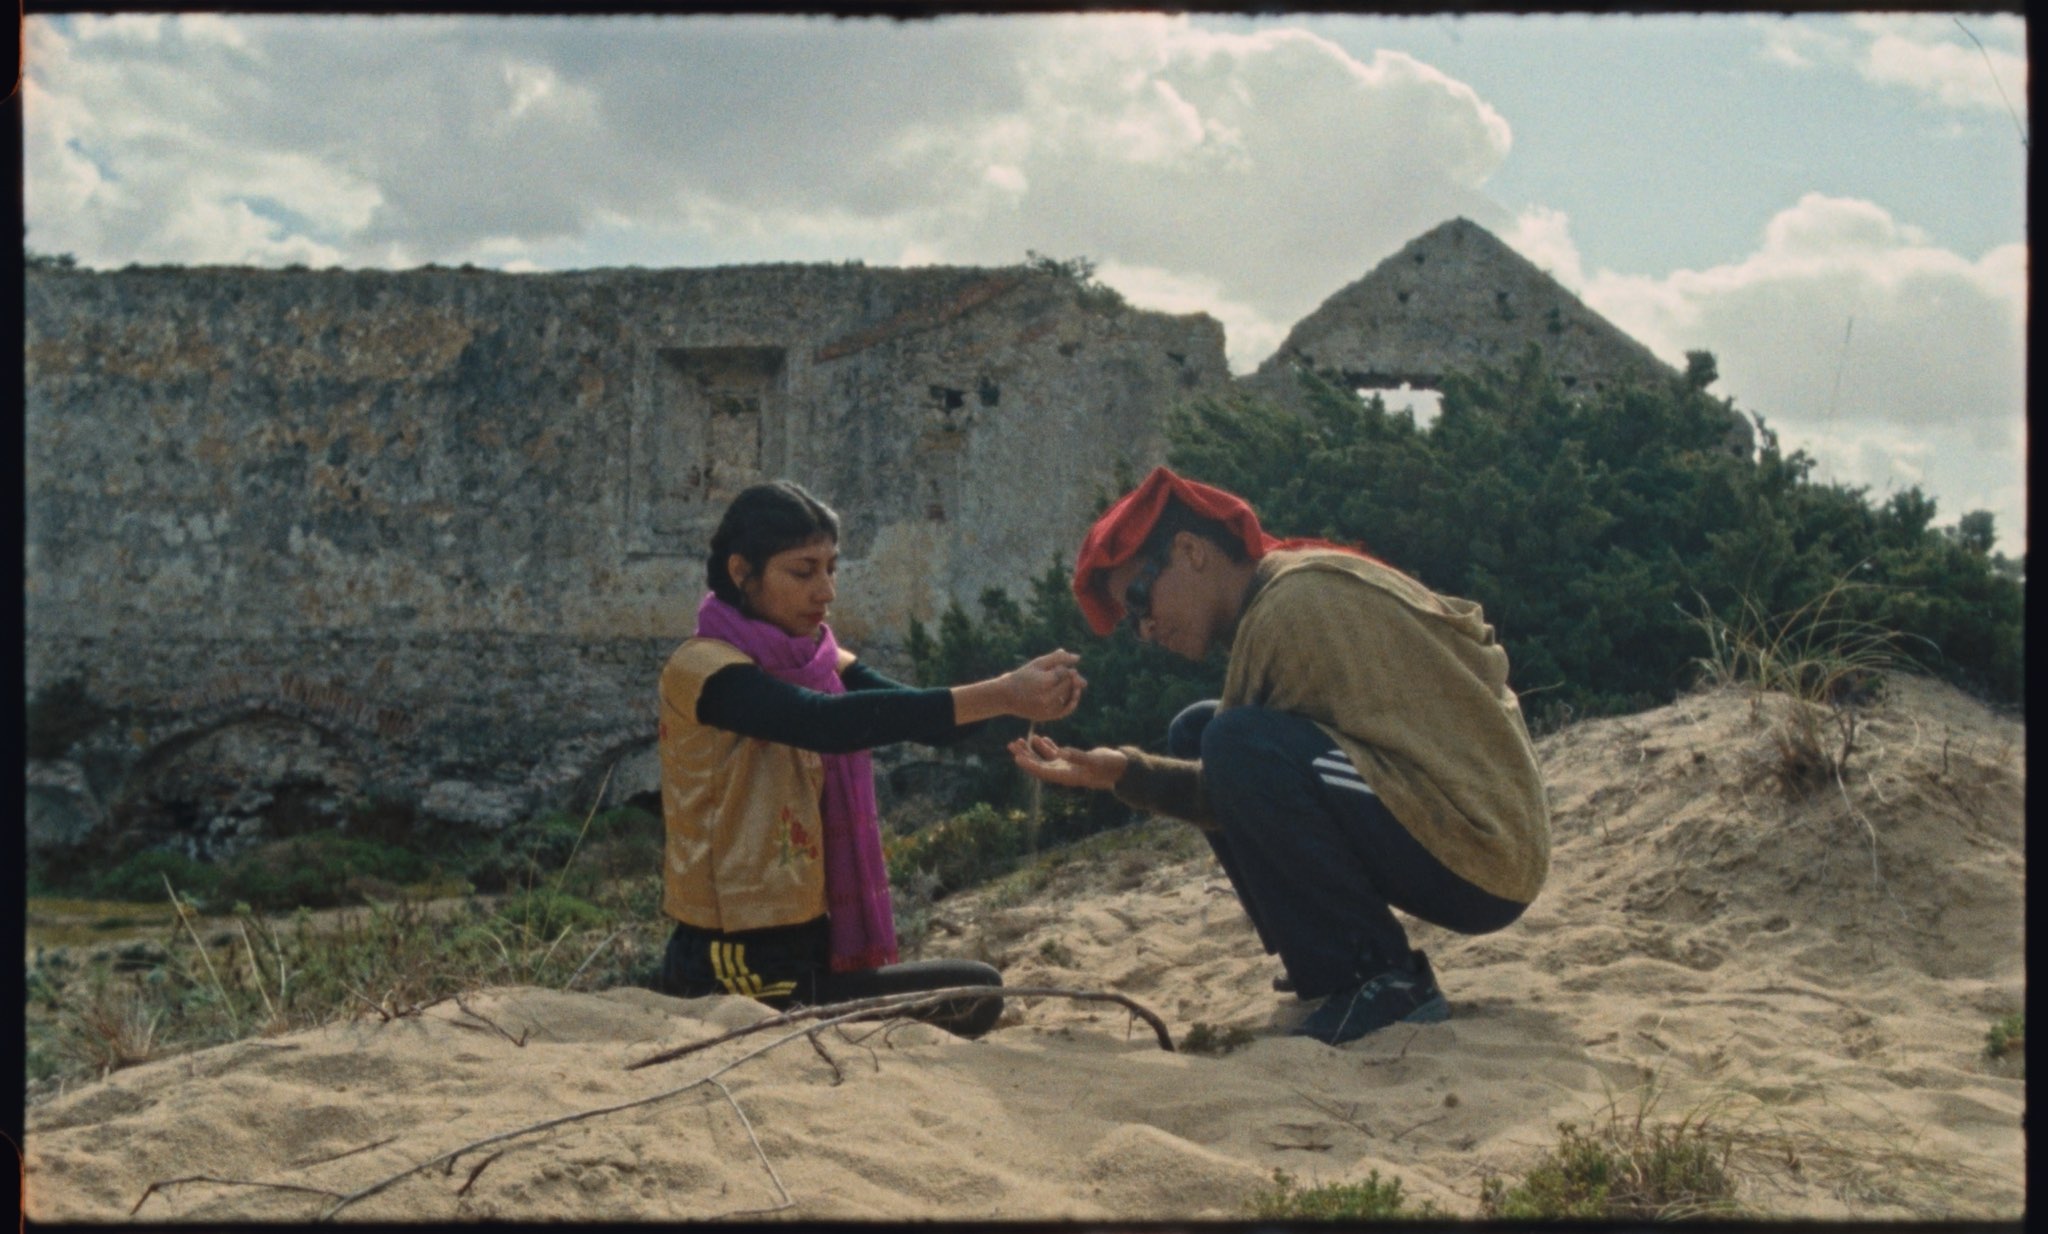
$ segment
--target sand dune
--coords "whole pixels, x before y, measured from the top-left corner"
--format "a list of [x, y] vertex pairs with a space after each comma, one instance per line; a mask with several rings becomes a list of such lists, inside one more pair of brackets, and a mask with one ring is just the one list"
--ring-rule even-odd
[[1777, 785], [1771, 730], [1780, 702], [1721, 691], [1641, 715], [1583, 723], [1538, 743], [1555, 803], [1554, 876], [1524, 921], [1496, 935], [1467, 939], [1417, 925], [1454, 1009], [1447, 1024], [1395, 1028], [1338, 1050], [1277, 1033], [1305, 1006], [1269, 988], [1278, 961], [1262, 954], [1222, 875], [1174, 823], [1147, 823], [1120, 852], [1063, 867], [1020, 900], [1013, 885], [946, 901], [930, 952], [989, 957], [1014, 985], [1117, 990], [1161, 1014], [1181, 1039], [1196, 1025], [1253, 1030], [1253, 1041], [1218, 1057], [1166, 1051], [1119, 1007], [1052, 998], [1014, 999], [995, 1033], [971, 1043], [916, 1024], [833, 1029], [747, 1057], [779, 1034], [755, 1035], [637, 1072], [626, 1063], [763, 1018], [766, 1010], [741, 999], [676, 1000], [633, 988], [590, 994], [507, 987], [385, 1023], [373, 1018], [203, 1051], [127, 1069], [29, 1111], [28, 1214], [42, 1221], [123, 1219], [154, 1183], [190, 1177], [297, 1185], [305, 1192], [204, 1180], [158, 1189], [135, 1214], [141, 1220], [305, 1220], [350, 1194], [484, 1136], [682, 1088], [673, 1096], [496, 1143], [414, 1174], [342, 1210], [343, 1219], [1236, 1218], [1277, 1167], [1306, 1182], [1356, 1181], [1373, 1169], [1456, 1215], [1474, 1214], [1485, 1176], [1519, 1177], [1566, 1122], [1706, 1117], [1732, 1135], [1742, 1203], [1753, 1213], [1800, 1218], [2018, 1218], [2025, 1208], [2022, 1070], [1981, 1054], [1988, 1024], [2024, 1005], [2024, 729], [1942, 686], [1906, 679], [1862, 723], [1846, 779], [1793, 800]]

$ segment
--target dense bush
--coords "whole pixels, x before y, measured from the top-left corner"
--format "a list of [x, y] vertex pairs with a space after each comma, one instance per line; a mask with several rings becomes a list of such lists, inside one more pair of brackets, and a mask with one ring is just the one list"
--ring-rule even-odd
[[594, 879], [625, 874], [642, 867], [650, 874], [657, 872], [662, 833], [660, 821], [643, 810], [628, 805], [588, 817], [556, 811], [511, 825], [463, 856], [464, 875], [479, 891], [496, 892], [527, 888], [567, 871], [570, 890], [588, 890]]
[[179, 894], [211, 901], [220, 882], [221, 872], [218, 868], [173, 851], [146, 850], [130, 857], [92, 881], [87, 890], [90, 898], [131, 903], [164, 902], [166, 898], [165, 878]]
[[[1667, 702], [1694, 680], [1696, 661], [1710, 654], [1703, 616], [1790, 613], [1833, 591], [1842, 597], [1837, 617], [1896, 633], [1899, 654], [1927, 671], [2003, 703], [2022, 700], [2024, 591], [2018, 566], [1992, 553], [1992, 515], [1971, 511], [1951, 531], [1934, 530], [1935, 502], [1914, 487], [1873, 505], [1865, 489], [1814, 482], [1811, 457], [1786, 452], [1759, 417], [1757, 457], [1745, 460], [1727, 450], [1733, 406], [1704, 392], [1715, 376], [1711, 356], [1694, 352], [1688, 372], [1672, 382], [1576, 397], [1551, 375], [1534, 347], [1513, 367], [1447, 378], [1437, 420], [1418, 429], [1411, 414], [1305, 376], [1305, 414], [1240, 394], [1205, 397], [1169, 416], [1170, 463], [1183, 474], [1243, 495], [1272, 532], [1358, 544], [1442, 592], [1479, 601], [1511, 656], [1514, 683], [1537, 727], [1571, 716], [1626, 713]], [[1058, 644], [1080, 651], [1092, 686], [1083, 709], [1053, 735], [1072, 744], [1154, 744], [1177, 707], [1217, 692], [1219, 665], [1189, 666], [1119, 636], [1104, 642], [1086, 634], [1060, 566], [1033, 581], [1023, 605], [999, 591], [983, 595], [979, 620], [954, 607], [932, 632], [914, 627], [910, 647], [921, 682], [966, 681]]]
[[924, 888], [933, 899], [1012, 871], [1034, 851], [1029, 821], [1021, 811], [1001, 812], [986, 804], [979, 804], [960, 814], [907, 835], [885, 835], [885, 857], [892, 886]]
[[[2022, 700], [2024, 595], [2019, 566], [1993, 554], [1992, 516], [1971, 511], [1949, 532], [1932, 529], [1936, 503], [1914, 488], [1872, 505], [1866, 490], [1814, 482], [1810, 457], [1786, 452], [1759, 417], [1757, 457], [1745, 460], [1727, 449], [1734, 408], [1704, 392], [1715, 376], [1712, 357], [1694, 352], [1687, 374], [1669, 383], [1574, 397], [1552, 376], [1533, 347], [1514, 368], [1448, 378], [1437, 420], [1419, 429], [1411, 415], [1307, 376], [1305, 415], [1240, 394], [1206, 397], [1169, 416], [1169, 461], [1180, 473], [1245, 496], [1270, 531], [1357, 544], [1442, 592], [1479, 601], [1511, 658], [1514, 685], [1538, 731], [1575, 716], [1628, 713], [1668, 702], [1696, 680], [1715, 626], [1798, 612], [1829, 596], [1829, 620], [1885, 633], [1896, 658], [2003, 703]], [[1177, 709], [1221, 690], [1221, 654], [1193, 665], [1119, 635], [1101, 641], [1085, 629], [1064, 567], [1054, 564], [1017, 600], [1001, 589], [982, 594], [977, 617], [953, 605], [933, 631], [913, 622], [908, 648], [920, 684], [950, 684], [985, 677], [1059, 645], [1080, 652], [1091, 687], [1080, 711], [1045, 732], [1065, 744], [1159, 746]], [[1001, 748], [1025, 726], [999, 721], [962, 746], [987, 767], [981, 797], [1009, 808], [1027, 801], [1027, 783]], [[1110, 795], [1043, 790], [1046, 835], [1063, 841], [1127, 819]]]
[[1514, 368], [1449, 377], [1436, 421], [1419, 430], [1410, 415], [1307, 377], [1305, 416], [1242, 397], [1207, 398], [1177, 411], [1169, 425], [1171, 463], [1185, 474], [1244, 495], [1276, 532], [1357, 542], [1441, 592], [1478, 600], [1512, 656], [1515, 683], [1533, 717], [1628, 712], [1667, 701], [1689, 683], [1692, 661], [1707, 651], [1697, 619], [1704, 611], [1782, 613], [1804, 606], [1846, 577], [1857, 582], [1843, 615], [1897, 632], [1904, 651], [1930, 672], [2001, 701], [2019, 702], [2023, 677], [2023, 587], [1989, 551], [1995, 534], [1989, 513], [1971, 512], [1948, 534], [1931, 528], [1936, 503], [1914, 487], [1873, 506], [1865, 489], [1815, 482], [1805, 453], [1786, 454], [1762, 419], [1754, 462], [1725, 449], [1733, 408], [1704, 392], [1715, 376], [1711, 357], [1697, 352], [1681, 379], [1578, 398], [1568, 393], [1532, 347]]
[[309, 834], [261, 844], [229, 862], [221, 871], [212, 898], [224, 903], [240, 901], [260, 910], [286, 910], [298, 907], [327, 907], [358, 903], [380, 886], [394, 897], [401, 886], [428, 878], [435, 870], [424, 856], [404, 848], [327, 832]]

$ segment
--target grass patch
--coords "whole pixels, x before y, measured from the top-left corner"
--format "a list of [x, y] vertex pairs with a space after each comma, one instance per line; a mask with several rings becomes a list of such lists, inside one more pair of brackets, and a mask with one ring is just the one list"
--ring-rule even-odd
[[1181, 1052], [1221, 1057], [1251, 1044], [1257, 1038], [1253, 1032], [1242, 1026], [1221, 1027], [1197, 1020], [1191, 1027], [1180, 1045]]
[[1413, 1207], [1403, 1194], [1400, 1178], [1383, 1179], [1374, 1168], [1363, 1182], [1304, 1186], [1285, 1170], [1273, 1171], [1274, 1187], [1255, 1196], [1251, 1206], [1251, 1216], [1263, 1220], [1353, 1221], [1442, 1218], [1446, 1215], [1430, 1200]]
[[[263, 845], [203, 884], [214, 905], [239, 894], [230, 911], [202, 920], [203, 903], [172, 876], [191, 872], [164, 853], [123, 865], [121, 887], [154, 874], [154, 899], [168, 911], [164, 880], [176, 886], [175, 911], [122, 915], [164, 922], [158, 934], [121, 946], [39, 948], [26, 969], [28, 1079], [43, 1082], [82, 1079], [182, 1050], [366, 1015], [388, 1018], [413, 1014], [429, 1003], [495, 984], [591, 989], [652, 981], [670, 929], [660, 910], [659, 829], [642, 810], [621, 810], [573, 821], [555, 815], [510, 830], [481, 851], [523, 875], [504, 895], [477, 895], [462, 881], [463, 897], [429, 902], [407, 888], [445, 885], [446, 877], [422, 854], [330, 833]], [[369, 906], [313, 911], [346, 895], [367, 898]], [[265, 911], [295, 895], [300, 903], [289, 917]], [[542, 855], [558, 859], [543, 871]]]
[[1904, 635], [1873, 622], [1843, 615], [1842, 610], [1874, 587], [1853, 582], [1846, 573], [1813, 599], [1784, 614], [1766, 615], [1745, 599], [1740, 615], [1729, 621], [1707, 609], [1693, 621], [1707, 638], [1710, 653], [1693, 661], [1704, 685], [1743, 687], [1751, 693], [1752, 715], [1760, 718], [1767, 695], [1783, 699], [1783, 711], [1771, 734], [1778, 760], [1775, 769], [1787, 796], [1799, 797], [1839, 781], [1857, 746], [1859, 708], [1882, 699], [1887, 673], [1915, 666], [1912, 658], [1900, 650]]
[[2024, 1059], [2025, 1044], [2024, 1033], [2024, 1012], [2004, 1017], [1993, 1024], [1988, 1031], [1984, 1053], [1987, 1058], [1996, 1061], [2016, 1055]]
[[1604, 1128], [1586, 1132], [1570, 1122], [1559, 1123], [1559, 1140], [1520, 1181], [1510, 1184], [1494, 1176], [1482, 1180], [1481, 1215], [1489, 1219], [1525, 1220], [1536, 1219], [1656, 1220], [1729, 1214], [1735, 1211], [1734, 1182], [1728, 1168], [1733, 1139], [1710, 1132], [1705, 1123], [1651, 1124], [1614, 1120]]

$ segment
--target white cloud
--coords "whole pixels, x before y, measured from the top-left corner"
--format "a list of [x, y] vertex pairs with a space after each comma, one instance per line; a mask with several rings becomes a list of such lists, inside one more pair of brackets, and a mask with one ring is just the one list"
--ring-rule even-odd
[[2025, 107], [2028, 64], [2022, 55], [1948, 41], [1921, 41], [1896, 32], [1879, 33], [1864, 53], [1860, 69], [1872, 83], [1903, 86], [1946, 107], [1997, 110]]
[[1455, 214], [1500, 224], [1483, 186], [1510, 149], [1508, 123], [1467, 86], [1408, 56], [1383, 50], [1363, 60], [1302, 29], [1207, 32], [1183, 18], [1140, 14], [946, 19], [924, 23], [748, 18], [649, 19], [188, 18], [30, 23], [34, 39], [54, 45], [30, 64], [28, 217], [38, 248], [70, 250], [89, 265], [172, 260], [265, 260], [304, 260], [275, 226], [354, 262], [480, 260], [485, 240], [505, 236], [566, 254], [608, 229], [637, 229], [658, 263], [664, 236], [695, 261], [794, 256], [1008, 264], [1032, 250], [1213, 281], [1217, 316], [1232, 319], [1233, 362], [1247, 368], [1296, 319], [1411, 237]]
[[2024, 121], [2027, 111], [2028, 70], [2025, 22], [2006, 14], [1976, 14], [1963, 18], [1945, 14], [1863, 14], [1845, 18], [1753, 18], [1761, 34], [1760, 59], [1800, 71], [1827, 67], [1853, 72], [1872, 84], [1910, 91], [1932, 106], [1963, 111], [2012, 111]]
[[1974, 260], [1933, 245], [1920, 229], [1899, 223], [1873, 203], [1810, 194], [1769, 221], [1753, 255], [1729, 265], [1653, 278], [1599, 272], [1588, 280], [1584, 296], [1588, 304], [1674, 364], [1691, 348], [1714, 352], [1722, 378], [1715, 392], [1733, 398], [1739, 409], [1762, 413], [1790, 448], [1806, 448], [1839, 479], [1883, 493], [1918, 481], [1939, 501], [1944, 523], [1975, 507], [1992, 509], [2008, 552], [2025, 541], [2024, 453], [2012, 447], [2025, 418], [2026, 246], [2004, 245]]
[[1570, 290], [1577, 292], [1583, 288], [1585, 279], [1576, 243], [1571, 236], [1569, 218], [1562, 211], [1538, 206], [1526, 209], [1499, 235], [1500, 239]]
[[[1772, 219], [1746, 260], [1651, 278], [1585, 270], [1565, 214], [1537, 205], [1510, 214], [1486, 190], [1514, 143], [1507, 121], [1468, 85], [1411, 56], [1384, 49], [1365, 54], [1275, 22], [1222, 32], [1156, 13], [894, 21], [745, 17], [524, 19], [148, 16], [30, 18], [24, 98], [24, 196], [31, 247], [110, 267], [135, 262], [556, 265], [858, 259], [909, 264], [1018, 262], [1027, 251], [1095, 260], [1100, 277], [1148, 308], [1209, 312], [1225, 324], [1233, 369], [1246, 370], [1270, 353], [1294, 322], [1411, 238], [1457, 214], [1489, 228], [1669, 361], [1704, 347], [1720, 360], [1723, 392], [1873, 486], [1920, 474], [1949, 515], [1991, 507], [2010, 541], [2021, 531], [2026, 246], [1959, 255], [1872, 202], [1811, 194]], [[1950, 18], [1756, 18], [1761, 57], [1788, 70], [1913, 92], [1946, 120], [1979, 114], [2002, 82], [2015, 107], [2025, 105], [2025, 22], [2005, 16], [1967, 17], [1992, 65]]]

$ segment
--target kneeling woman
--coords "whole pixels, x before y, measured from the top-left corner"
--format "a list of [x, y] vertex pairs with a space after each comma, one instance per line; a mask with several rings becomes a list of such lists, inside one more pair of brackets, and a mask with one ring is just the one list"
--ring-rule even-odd
[[[838, 646], [825, 619], [836, 590], [838, 516], [800, 487], [783, 481], [746, 488], [728, 507], [713, 537], [706, 566], [710, 590], [698, 608], [696, 632], [668, 660], [660, 681], [660, 749], [666, 840], [664, 911], [677, 921], [663, 966], [663, 988], [676, 996], [739, 993], [779, 1008], [966, 985], [1001, 986], [1001, 975], [988, 964], [960, 959], [899, 963], [868, 749], [906, 739], [943, 745], [998, 714], [1046, 722], [1071, 714], [1085, 685], [1072, 652], [1054, 651], [997, 678], [952, 688], [915, 689], [890, 680]], [[969, 1037], [988, 1031], [1002, 1010], [994, 997], [957, 1001], [915, 1014]]]

